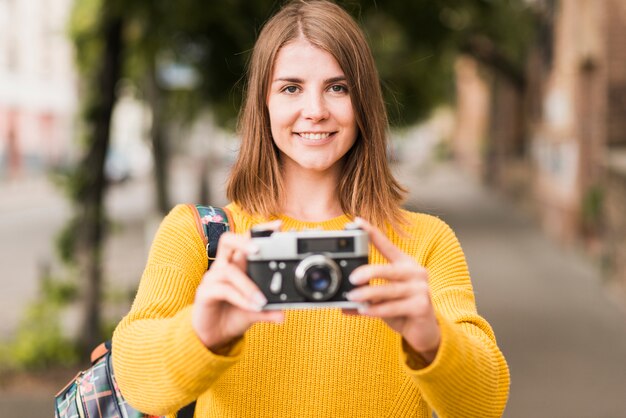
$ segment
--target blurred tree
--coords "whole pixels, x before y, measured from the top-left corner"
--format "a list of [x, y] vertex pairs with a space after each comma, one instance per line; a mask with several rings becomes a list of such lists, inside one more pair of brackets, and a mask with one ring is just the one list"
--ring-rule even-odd
[[[262, 24], [285, 2], [276, 0], [228, 0], [208, 3], [202, 0], [137, 0], [123, 4], [121, 0], [80, 0], [75, 2], [72, 30], [85, 90], [83, 122], [86, 136], [84, 157], [70, 180], [71, 195], [77, 204], [77, 215], [64, 236], [65, 255], [75, 254], [84, 273], [86, 304], [83, 338], [93, 343], [95, 330], [99, 329], [99, 299], [101, 283], [100, 260], [104, 223], [102, 200], [106, 185], [103, 169], [108, 140], [111, 111], [115, 101], [116, 84], [123, 76], [133, 80], [152, 107], [152, 146], [154, 158], [158, 208], [163, 213], [170, 209], [167, 195], [169, 140], [167, 127], [173, 121], [191, 122], [201, 109], [210, 107], [219, 125], [233, 129], [242, 99], [242, 76], [257, 34]], [[524, 0], [388, 0], [384, 4], [371, 0], [338, 1], [357, 18], [367, 33], [377, 61], [392, 122], [396, 125], [410, 124], [426, 116], [433, 107], [452, 98], [452, 62], [460, 52], [470, 53], [516, 82], [523, 84], [524, 45], [530, 34], [530, 20]]]
[[111, 119], [115, 99], [115, 88], [121, 74], [121, 58], [124, 45], [122, 37], [124, 25], [121, 1], [84, 0], [76, 3], [72, 21], [72, 33], [77, 49], [77, 61], [83, 78], [81, 87], [83, 100], [82, 126], [84, 155], [67, 182], [68, 190], [76, 208], [74, 217], [63, 235], [65, 239], [66, 258], [72, 258], [77, 263], [80, 276], [84, 278], [81, 288], [82, 311], [83, 315], [80, 330], [81, 345], [86, 349], [94, 347], [100, 338], [100, 310], [102, 273], [101, 268], [101, 257], [105, 223], [103, 199], [107, 184], [104, 172], [105, 157], [108, 149]]
[[359, 14], [370, 39], [384, 85], [392, 123], [396, 125], [411, 124], [426, 116], [434, 106], [453, 100], [453, 65], [459, 53], [468, 53], [506, 77], [520, 81], [528, 44], [532, 31], [532, 16], [525, 0], [426, 0], [408, 2], [393, 0], [380, 4], [374, 1], [363, 0], [359, 2], [349, 2]]

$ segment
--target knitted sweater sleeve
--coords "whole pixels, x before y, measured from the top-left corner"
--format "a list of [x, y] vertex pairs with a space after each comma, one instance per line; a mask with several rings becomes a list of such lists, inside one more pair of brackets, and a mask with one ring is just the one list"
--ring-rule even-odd
[[142, 412], [157, 415], [172, 413], [191, 402], [208, 389], [219, 376], [240, 358], [243, 341], [235, 346], [229, 356], [220, 356], [213, 353], [202, 344], [192, 328], [191, 311], [196, 289], [207, 267], [207, 259], [202, 240], [196, 227], [194, 215], [186, 205], [178, 205], [163, 220], [155, 236], [133, 305], [130, 311], [117, 327], [113, 336], [113, 361], [117, 382], [127, 401]]
[[432, 299], [441, 330], [441, 341], [439, 350], [433, 363], [425, 367], [422, 359], [404, 343], [402, 353], [406, 370], [418, 384], [426, 400], [440, 417], [501, 417], [507, 401], [510, 381], [508, 367], [503, 355], [497, 346], [494, 334], [488, 322], [477, 313], [474, 295], [464, 254], [454, 233], [444, 222], [437, 220], [432, 231], [432, 243], [421, 261], [428, 271]]

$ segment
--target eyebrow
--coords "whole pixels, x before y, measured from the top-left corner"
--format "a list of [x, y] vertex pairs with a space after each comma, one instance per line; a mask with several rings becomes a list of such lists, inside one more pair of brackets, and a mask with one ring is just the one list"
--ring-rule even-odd
[[[304, 80], [296, 77], [280, 77], [273, 80], [273, 83], [280, 82], [288, 82], [300, 84], [304, 83]], [[339, 76], [335, 77], [332, 77], [323, 81], [327, 84], [339, 82], [344, 82], [348, 79], [344, 76]]]

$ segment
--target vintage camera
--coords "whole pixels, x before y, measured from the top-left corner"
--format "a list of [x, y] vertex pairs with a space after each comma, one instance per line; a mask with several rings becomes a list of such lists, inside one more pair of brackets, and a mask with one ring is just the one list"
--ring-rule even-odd
[[259, 253], [248, 256], [247, 272], [269, 301], [263, 310], [282, 309], [299, 309], [328, 307], [357, 309], [363, 304], [348, 301], [344, 295], [354, 287], [348, 280], [349, 275], [355, 268], [368, 262], [368, 238], [367, 233], [354, 224], [348, 224], [344, 230], [329, 231], [315, 230], [280, 232], [253, 229], [251, 233], [253, 241], [260, 249]]

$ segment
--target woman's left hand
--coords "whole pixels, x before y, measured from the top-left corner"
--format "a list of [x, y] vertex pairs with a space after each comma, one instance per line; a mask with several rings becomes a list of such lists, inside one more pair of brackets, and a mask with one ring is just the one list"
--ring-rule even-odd
[[[359, 310], [360, 314], [383, 319], [391, 328], [401, 334], [406, 342], [430, 364], [434, 359], [440, 345], [440, 330], [431, 301], [428, 283], [428, 274], [426, 269], [409, 256], [396, 247], [381, 231], [361, 218], [356, 218], [357, 224], [368, 233], [372, 243], [390, 264], [370, 264], [361, 266], [354, 270], [349, 280], [358, 287], [349, 292], [347, 296], [350, 301], [366, 303], [366, 307]], [[387, 279], [387, 284], [371, 286], [370, 281], [375, 278]]]

